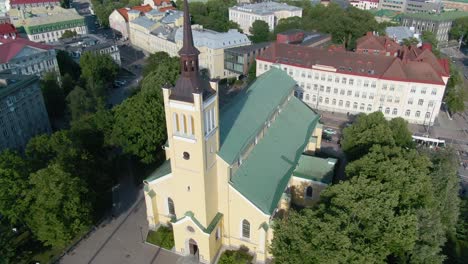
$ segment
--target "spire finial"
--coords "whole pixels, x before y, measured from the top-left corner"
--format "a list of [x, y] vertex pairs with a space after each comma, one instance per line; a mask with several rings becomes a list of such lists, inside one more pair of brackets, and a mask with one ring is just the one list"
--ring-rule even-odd
[[179, 50], [179, 55], [188, 55], [199, 54], [199, 52], [194, 46], [192, 31], [191, 24], [189, 9], [188, 0], [184, 0], [184, 11], [183, 32], [183, 45], [180, 51]]

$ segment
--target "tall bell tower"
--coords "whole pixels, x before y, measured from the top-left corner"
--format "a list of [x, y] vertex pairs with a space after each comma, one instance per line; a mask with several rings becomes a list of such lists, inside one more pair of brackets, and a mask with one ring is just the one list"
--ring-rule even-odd
[[199, 51], [194, 45], [187, 0], [184, 1], [183, 45], [179, 52], [181, 73], [174, 87], [164, 87], [163, 91], [168, 140], [167, 154], [170, 159], [173, 178], [171, 185], [172, 197], [175, 207], [176, 218], [180, 218], [188, 212], [192, 213], [202, 226], [207, 227], [217, 213], [216, 154], [219, 148], [218, 109], [218, 103], [217, 82], [211, 82], [202, 78], [199, 72]]

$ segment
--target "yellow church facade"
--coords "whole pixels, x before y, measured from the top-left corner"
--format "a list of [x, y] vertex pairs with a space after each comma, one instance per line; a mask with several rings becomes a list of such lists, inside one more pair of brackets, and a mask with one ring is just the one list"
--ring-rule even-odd
[[296, 82], [282, 70], [274, 68], [258, 77], [256, 81], [220, 109], [217, 81], [202, 80], [198, 73], [198, 51], [194, 46], [189, 21], [187, 4], [185, 2], [184, 27], [184, 42], [179, 54], [181, 58], [181, 74], [174, 87], [164, 87], [163, 92], [168, 140], [164, 147], [167, 161], [144, 181], [147, 218], [150, 229], [155, 229], [162, 225], [171, 225], [174, 235], [174, 251], [182, 255], [194, 255], [201, 263], [213, 263], [223, 248], [247, 247], [257, 262], [263, 262], [272, 257], [268, 251], [274, 233], [272, 223], [283, 216], [292, 203], [302, 206], [309, 206], [317, 202], [320, 193], [331, 181], [336, 160], [316, 158], [312, 155], [320, 149], [322, 131], [318, 115], [293, 95]]

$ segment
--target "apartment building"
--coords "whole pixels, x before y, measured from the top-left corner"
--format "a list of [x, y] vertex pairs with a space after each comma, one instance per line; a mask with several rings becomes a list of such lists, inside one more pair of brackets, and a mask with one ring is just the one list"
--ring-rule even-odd
[[47, 45], [30, 41], [26, 39], [18, 38], [14, 39], [0, 39], [0, 71], [9, 70], [14, 74], [31, 75], [42, 76], [48, 72], [54, 72], [59, 76], [59, 69], [55, 51], [52, 46]]
[[75, 9], [65, 9], [58, 6], [51, 8], [47, 6], [36, 7], [28, 8], [27, 10], [23, 9], [11, 9], [9, 12], [12, 23], [21, 31], [25, 32], [30, 40], [36, 42], [50, 43], [58, 41], [66, 30], [73, 31], [79, 34], [87, 34], [88, 32], [84, 17], [78, 14]]
[[59, 7], [60, 5], [60, 0], [5, 0], [6, 5], [8, 10], [13, 9], [22, 9], [38, 7]]
[[[241, 33], [236, 29], [231, 29], [227, 32], [220, 32], [204, 29], [200, 26], [193, 26], [192, 28], [194, 43], [195, 47], [200, 51], [199, 59], [200, 67], [208, 71], [209, 76], [212, 78], [224, 78], [236, 75], [224, 68], [224, 54], [226, 49], [243, 46], [252, 44], [246, 35]], [[183, 33], [183, 28], [181, 27], [177, 29], [175, 36], [175, 40], [178, 47], [182, 47]]]
[[458, 9], [458, 10], [467, 12], [468, 10], [468, 0], [442, 0], [444, 8], [447, 9]]
[[350, 5], [351, 5], [359, 9], [364, 10], [377, 9], [379, 6], [379, 0], [352, 0], [351, 2], [350, 0]]
[[381, 9], [396, 11], [400, 12], [429, 13], [440, 13], [443, 9], [442, 0], [379, 0], [379, 4], [378, 8]]
[[383, 54], [360, 53], [318, 48], [310, 48], [285, 44], [274, 43], [262, 55], [257, 58], [257, 76], [262, 74], [271, 68], [276, 67], [283, 70], [296, 80], [297, 84], [295, 95], [314, 109], [353, 114], [382, 111], [386, 118], [402, 117], [411, 123], [431, 125], [438, 115], [449, 74], [448, 62], [443, 59], [437, 59], [431, 51], [430, 45], [424, 45], [420, 48], [412, 47], [403, 47], [396, 57]]
[[260, 3], [240, 5], [229, 8], [229, 20], [238, 23], [243, 32], [250, 35], [249, 29], [256, 20], [261, 20], [266, 22], [269, 26], [270, 31], [273, 31], [275, 27], [281, 19], [297, 16], [302, 18], [302, 8], [297, 7], [288, 5], [284, 3], [270, 2], [264, 2]]
[[256, 58], [262, 53], [263, 53], [270, 44], [270, 42], [264, 42], [262, 43], [258, 43], [250, 45], [243, 46], [226, 49], [224, 51], [224, 69], [239, 75], [247, 75], [249, 70], [251, 66], [255, 61]]
[[114, 41], [109, 41], [104, 39], [100, 39], [93, 35], [86, 35], [78, 37], [59, 40], [59, 44], [54, 46], [57, 49], [65, 51], [74, 59], [79, 63], [80, 57], [86, 52], [90, 52], [95, 54], [108, 55], [119, 65], [121, 65], [121, 60], [120, 53], [119, 49], [117, 45]]
[[402, 14], [401, 21], [401, 25], [407, 27], [413, 27], [416, 33], [420, 34], [424, 31], [428, 31], [433, 32], [440, 45], [444, 45], [448, 42], [449, 36], [449, 32], [452, 27], [453, 21], [459, 18], [468, 17], [468, 12], [458, 11], [446, 11], [439, 14], [417, 13], [408, 13]]
[[35, 76], [19, 75], [0, 73], [0, 151], [7, 149], [23, 149], [31, 138], [38, 134], [47, 133], [51, 133], [51, 129], [46, 109], [39, 84], [39, 78]]
[[128, 7], [116, 9], [110, 14], [109, 19], [109, 24], [112, 29], [120, 33], [124, 39], [129, 39], [129, 20], [133, 20], [137, 17], [141, 16], [148, 12], [152, 11], [154, 9], [149, 5], [143, 5], [141, 6], [136, 6], [129, 8]]
[[150, 5], [153, 9], [156, 9], [162, 12], [164, 12], [170, 10], [175, 10], [175, 7], [173, 7], [171, 0], [144, 0], [144, 4], [146, 5]]

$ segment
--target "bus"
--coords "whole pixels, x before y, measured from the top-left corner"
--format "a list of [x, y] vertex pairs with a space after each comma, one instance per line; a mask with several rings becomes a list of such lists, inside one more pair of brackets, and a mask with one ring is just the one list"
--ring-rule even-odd
[[438, 148], [445, 147], [446, 145], [445, 140], [438, 139], [434, 138], [431, 138], [423, 136], [417, 136], [413, 135], [412, 137], [414, 142], [416, 142], [418, 146], [425, 146], [431, 148]]

